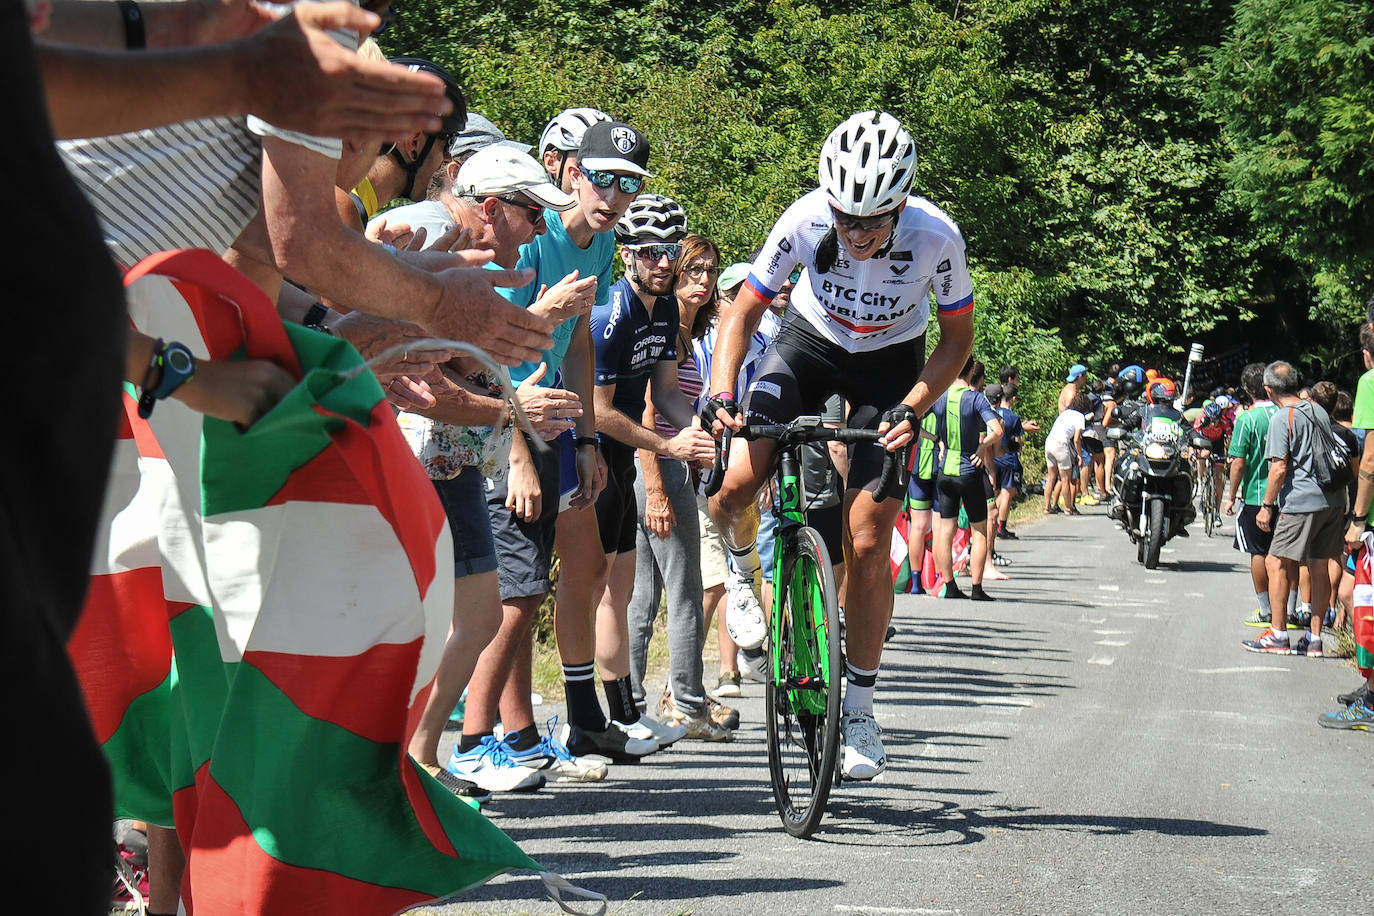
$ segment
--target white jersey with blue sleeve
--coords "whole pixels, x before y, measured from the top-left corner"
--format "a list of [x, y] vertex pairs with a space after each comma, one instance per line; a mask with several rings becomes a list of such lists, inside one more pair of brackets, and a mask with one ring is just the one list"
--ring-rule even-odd
[[888, 243], [865, 261], [848, 258], [843, 246], [829, 271], [821, 274], [816, 267], [816, 249], [834, 224], [825, 192], [817, 188], [794, 203], [775, 224], [745, 283], [764, 301], [771, 301], [798, 265], [804, 270], [791, 295], [791, 306], [823, 336], [851, 353], [872, 351], [914, 339], [924, 333], [929, 320], [931, 294], [941, 314], [956, 315], [973, 309], [973, 292], [962, 235], [953, 220], [926, 199], [910, 195]]

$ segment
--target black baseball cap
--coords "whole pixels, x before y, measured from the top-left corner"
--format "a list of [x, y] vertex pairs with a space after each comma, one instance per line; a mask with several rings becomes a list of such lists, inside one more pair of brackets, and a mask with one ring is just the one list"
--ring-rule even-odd
[[649, 142], [643, 134], [631, 126], [622, 122], [598, 122], [587, 128], [577, 154], [579, 163], [586, 168], [603, 171], [626, 173], [646, 178], [654, 177], [647, 169], [650, 152]]

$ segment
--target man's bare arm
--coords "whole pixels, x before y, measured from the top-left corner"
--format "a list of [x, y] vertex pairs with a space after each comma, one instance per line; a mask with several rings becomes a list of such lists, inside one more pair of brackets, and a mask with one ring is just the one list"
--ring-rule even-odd
[[[437, 77], [385, 63], [365, 60], [330, 37], [326, 30], [339, 29], [368, 34], [378, 17], [343, 2], [302, 5], [297, 11], [248, 37], [206, 46], [132, 52], [109, 49], [98, 27], [94, 32], [95, 47], [79, 47], [40, 37], [37, 49], [51, 119], [58, 139], [108, 135], [211, 116], [241, 116], [252, 113], [281, 128], [357, 141], [414, 130], [437, 131], [451, 106]], [[113, 4], [83, 3], [101, 23]]]

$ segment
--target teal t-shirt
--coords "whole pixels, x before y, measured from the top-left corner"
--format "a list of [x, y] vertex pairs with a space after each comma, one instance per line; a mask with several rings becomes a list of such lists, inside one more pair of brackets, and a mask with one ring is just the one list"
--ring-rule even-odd
[[1358, 380], [1353, 412], [1352, 426], [1357, 429], [1374, 429], [1374, 368], [1365, 372]]
[[1244, 468], [1240, 493], [1246, 506], [1258, 506], [1262, 504], [1268, 477], [1269, 465], [1267, 442], [1270, 421], [1278, 408], [1268, 400], [1258, 402], [1240, 415], [1235, 424], [1228, 452], [1231, 457], [1242, 459]]
[[[595, 234], [589, 247], [581, 250], [568, 236], [560, 212], [546, 209], [544, 213], [547, 231], [521, 247], [517, 269], [534, 268], [536, 275], [532, 282], [524, 287], [497, 288], [497, 292], [513, 303], [525, 307], [532, 305], [542, 285], [552, 287], [575, 269], [581, 277], [597, 276], [596, 306], [601, 306], [609, 301], [614, 251], [613, 235], [609, 232]], [[543, 360], [547, 365], [547, 372], [540, 384], [550, 385], [568, 349], [578, 319], [574, 318], [561, 324], [553, 331], [553, 349], [543, 351]], [[538, 368], [538, 363], [527, 362], [510, 369], [511, 379], [518, 385]]]

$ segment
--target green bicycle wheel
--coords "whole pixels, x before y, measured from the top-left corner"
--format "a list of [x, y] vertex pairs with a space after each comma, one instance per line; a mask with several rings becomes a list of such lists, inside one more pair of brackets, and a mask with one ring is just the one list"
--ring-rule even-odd
[[817, 531], [803, 526], [787, 542], [771, 627], [770, 670], [766, 691], [768, 749], [771, 785], [777, 809], [787, 833], [800, 838], [810, 837], [820, 823], [836, 773], [840, 738], [841, 692], [844, 673], [837, 594], [830, 558]]

